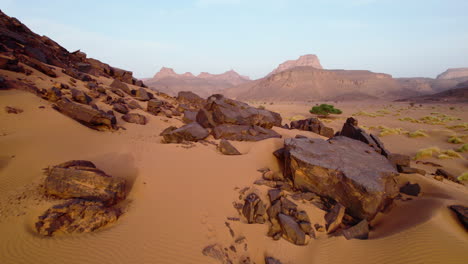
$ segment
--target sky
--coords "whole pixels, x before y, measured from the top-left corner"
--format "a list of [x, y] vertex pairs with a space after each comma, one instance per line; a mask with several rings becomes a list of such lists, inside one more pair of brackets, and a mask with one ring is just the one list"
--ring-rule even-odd
[[17, 18], [38, 34], [48, 36], [70, 51], [80, 49], [92, 57], [116, 67], [132, 71], [137, 78], [151, 77], [164, 66], [173, 68], [177, 73], [191, 72], [196, 74], [200, 72], [221, 73], [231, 69], [255, 79], [263, 77], [284, 61], [306, 54], [316, 54], [325, 69], [369, 70], [391, 74], [395, 77], [433, 77], [449, 68], [468, 67], [468, 0], [257, 0], [124, 0], [92, 0], [0, 0], [0, 9], [6, 14]]

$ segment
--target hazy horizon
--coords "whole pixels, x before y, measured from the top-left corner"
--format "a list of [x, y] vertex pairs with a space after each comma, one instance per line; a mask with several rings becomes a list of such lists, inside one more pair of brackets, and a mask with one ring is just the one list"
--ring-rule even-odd
[[191, 72], [196, 75], [201, 72], [222, 73], [231, 69], [254, 80], [263, 77], [284, 61], [294, 59], [305, 54], [316, 54], [325, 69], [367, 70], [391, 74], [395, 77], [434, 77], [449, 68], [468, 67], [468, 16], [464, 13], [468, 6], [468, 1], [456, 0], [443, 1], [359, 0], [275, 1], [217, 0], [201, 0], [169, 2], [159, 1], [114, 1], [110, 3], [83, 1], [76, 3], [68, 0], [62, 1], [0, 0], [0, 5], [3, 12], [20, 20], [36, 33], [50, 37], [69, 51], [80, 49], [92, 57], [114, 66], [133, 71], [137, 78], [151, 77], [164, 66], [172, 68], [178, 73]]

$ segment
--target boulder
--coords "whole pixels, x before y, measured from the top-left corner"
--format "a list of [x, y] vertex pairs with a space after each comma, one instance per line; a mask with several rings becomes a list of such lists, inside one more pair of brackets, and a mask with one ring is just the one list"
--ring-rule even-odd
[[184, 141], [197, 141], [205, 139], [209, 134], [207, 130], [202, 127], [197, 123], [192, 123], [183, 126], [179, 128], [175, 129], [168, 130], [168, 131], [164, 130], [161, 134], [163, 137], [165, 143], [181, 143]]
[[216, 126], [213, 130], [213, 134], [216, 139], [223, 139], [239, 141], [258, 141], [270, 138], [281, 138], [281, 135], [270, 129], [266, 129], [262, 127], [258, 126], [234, 125], [225, 124]]
[[334, 136], [334, 132], [332, 128], [326, 126], [317, 118], [310, 118], [308, 119], [292, 121], [290, 124], [290, 128], [292, 129], [296, 129], [308, 131], [330, 138]]
[[187, 124], [194, 122], [196, 122], [197, 111], [186, 110], [183, 113], [184, 115], [182, 119], [183, 122]]
[[46, 236], [51, 236], [57, 233], [64, 233], [68, 234], [77, 233], [92, 232], [115, 222], [122, 213], [120, 209], [113, 207], [107, 207], [101, 202], [83, 200], [79, 199], [74, 199], [52, 207], [46, 211], [43, 215], [39, 216], [39, 220], [35, 224], [36, 229], [39, 234]]
[[265, 264], [282, 264], [282, 262], [272, 257], [265, 257]]
[[227, 155], [241, 155], [241, 154], [228, 140], [222, 139], [221, 138], [219, 145], [218, 144], [218, 149], [222, 154]]
[[343, 218], [345, 214], [345, 207], [338, 203], [325, 215], [326, 229], [328, 234], [332, 233], [339, 229], [341, 225]]
[[407, 182], [404, 186], [400, 187], [399, 191], [402, 193], [412, 196], [418, 196], [421, 190], [421, 189], [418, 183], [413, 184], [409, 183], [411, 182]]
[[280, 213], [278, 216], [279, 221], [283, 232], [283, 237], [287, 240], [297, 245], [305, 245], [306, 243], [306, 238], [305, 233], [298, 224], [293, 217]]
[[389, 156], [390, 152], [385, 148], [383, 144], [377, 136], [372, 134], [368, 134], [362, 129], [358, 127], [358, 120], [350, 116], [346, 121], [341, 131], [336, 134], [342, 136], [348, 137], [353, 139], [358, 140], [366, 144], [367, 144], [373, 148], [379, 153], [387, 157]]
[[410, 167], [410, 160], [412, 158], [408, 155], [399, 154], [395, 153], [390, 153], [392, 154], [389, 154], [387, 158], [388, 158], [391, 163], [396, 167], [399, 172], [401, 172], [401, 167]]
[[244, 203], [242, 210], [242, 214], [246, 219], [249, 224], [256, 223], [262, 224], [266, 221], [265, 220], [264, 216], [266, 212], [266, 210], [265, 206], [263, 202], [255, 193], [251, 193], [245, 198]]
[[72, 88], [71, 91], [72, 95], [72, 99], [76, 102], [83, 104], [89, 104], [92, 100], [86, 93], [80, 90]]
[[144, 101], [148, 101], [153, 98], [153, 95], [147, 92], [146, 89], [141, 87], [142, 88], [137, 89], [135, 93], [135, 97], [137, 100]]
[[113, 108], [112, 108], [113, 110], [122, 114], [127, 114], [129, 111], [126, 105], [121, 103], [115, 103], [114, 105], [113, 103]]
[[209, 97], [204, 107], [198, 112], [196, 120], [201, 125], [206, 128], [210, 127], [212, 128], [222, 124], [237, 125], [249, 126], [252, 125], [270, 129], [274, 126], [281, 126], [281, 116], [277, 113], [266, 110], [254, 108], [245, 103], [238, 101], [226, 98], [222, 95], [217, 94]]
[[146, 125], [148, 121], [147, 120], [146, 116], [140, 114], [134, 113], [129, 113], [124, 115], [123, 114], [122, 119], [125, 121], [129, 123], [133, 123], [141, 125]]
[[426, 173], [426, 171], [422, 169], [414, 168], [407, 166], [398, 166], [398, 172], [405, 174], [411, 174], [416, 173], [424, 176]]
[[64, 199], [77, 198], [96, 201], [100, 201], [108, 205], [114, 204], [126, 197], [125, 189], [125, 181], [122, 179], [113, 177], [108, 175], [104, 172], [96, 168], [79, 165], [72, 165], [65, 167], [62, 164], [49, 169], [45, 180], [44, 187], [46, 194]]
[[271, 189], [268, 191], [268, 195], [271, 203], [275, 202], [275, 201], [280, 199], [282, 197], [281, 192], [281, 190], [279, 189]]
[[344, 235], [347, 240], [354, 239], [359, 239], [363, 240], [368, 239], [369, 233], [369, 225], [368, 221], [364, 219], [357, 224], [347, 229], [342, 230], [343, 235]]
[[117, 79], [113, 79], [115, 80], [110, 84], [111, 89], [116, 90], [120, 90], [124, 92], [129, 95], [132, 95], [131, 92], [130, 88], [124, 83]]
[[390, 162], [383, 156], [375, 152], [373, 148], [361, 142], [345, 137], [339, 136], [328, 140], [299, 138], [300, 139], [286, 139], [283, 157], [284, 173], [285, 177], [291, 179], [298, 190], [313, 192], [323, 197], [329, 197], [346, 207], [349, 214], [357, 219], [371, 219], [388, 205], [398, 193], [398, 187], [396, 183], [397, 172]]
[[56, 102], [53, 108], [65, 115], [69, 116], [71, 118], [76, 120], [82, 124], [93, 129], [100, 130], [100, 131], [107, 130], [113, 130], [116, 123], [115, 117], [108, 114], [102, 111], [91, 108], [90, 106], [79, 104], [74, 103], [65, 98]]
[[205, 104], [206, 102], [207, 101], [196, 94], [190, 91], [182, 91], [178, 93], [177, 100], [179, 104], [183, 104], [188, 106], [188, 109], [196, 110], [201, 109]]
[[54, 77], [53, 78], [57, 77], [56, 73], [49, 67], [40, 61], [34, 58], [26, 56], [21, 55], [20, 57], [19, 55], [19, 61], [41, 72], [50, 77]]
[[152, 99], [148, 101], [147, 106], [147, 112], [148, 112], [154, 115], [157, 115], [164, 110], [163, 107], [165, 104], [165, 102], [161, 100], [157, 99]]
[[62, 94], [61, 90], [55, 87], [52, 87], [51, 89], [46, 92], [43, 96], [43, 98], [51, 102], [55, 102], [61, 99], [62, 95]]
[[456, 176], [443, 169], [440, 169], [440, 168], [436, 170], [435, 175], [437, 175], [442, 176], [442, 177], [451, 181], [453, 181], [457, 183], [461, 183], [460, 182]]
[[457, 215], [457, 216], [460, 222], [464, 227], [467, 232], [468, 230], [468, 207], [460, 205], [452, 205], [448, 207]]

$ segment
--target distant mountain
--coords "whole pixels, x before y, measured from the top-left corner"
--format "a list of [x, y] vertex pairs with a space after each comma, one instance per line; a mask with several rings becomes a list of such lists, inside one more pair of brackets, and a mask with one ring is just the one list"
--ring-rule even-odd
[[390, 75], [361, 70], [324, 70], [309, 66], [303, 66], [288, 69], [261, 79], [247, 83], [228, 89], [224, 91], [225, 95], [242, 100], [247, 100], [251, 99], [256, 100], [291, 101], [303, 101], [310, 100], [314, 101], [329, 100], [360, 100], [372, 98], [391, 99], [399, 98], [405, 94], [411, 96], [415, 94], [410, 91], [406, 91], [399, 82]]
[[308, 54], [306, 55], [301, 56], [296, 60], [289, 60], [282, 63], [275, 69], [270, 73], [266, 76], [268, 76], [293, 68], [301, 66], [308, 66], [313, 67], [317, 69], [323, 69], [317, 56], [312, 54]]
[[468, 103], [468, 80], [455, 86], [454, 88], [446, 90], [445, 91], [429, 95], [425, 95], [416, 97], [412, 97], [403, 99], [397, 101], [406, 101], [422, 103], [423, 102], [437, 102], [460, 103]]
[[468, 68], [451, 68], [442, 73], [437, 76], [437, 79], [458, 79], [461, 81], [467, 81], [468, 79]]
[[175, 95], [180, 91], [191, 91], [203, 97], [206, 97], [212, 94], [221, 92], [224, 90], [250, 81], [250, 77], [243, 76], [232, 70], [226, 72], [221, 74], [212, 74], [205, 72], [203, 72], [196, 76], [189, 72], [182, 74], [178, 74], [171, 68], [162, 67], [160, 71], [155, 74], [153, 78], [145, 79], [145, 83], [151, 88], [167, 93], [171, 95]]

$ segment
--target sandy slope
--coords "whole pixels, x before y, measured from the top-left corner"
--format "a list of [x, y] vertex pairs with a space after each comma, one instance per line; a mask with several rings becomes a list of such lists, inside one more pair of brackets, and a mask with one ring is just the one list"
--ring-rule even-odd
[[[225, 156], [218, 153], [214, 145], [198, 143], [192, 145], [161, 144], [159, 133], [168, 125], [181, 125], [179, 120], [151, 116], [147, 126], [125, 124], [126, 130], [113, 133], [102, 133], [87, 128], [51, 109], [50, 104], [28, 93], [17, 91], [0, 91], [0, 264], [17, 263], [217, 263], [211, 259], [202, 255], [201, 251], [207, 244], [218, 243], [226, 247], [235, 244], [237, 253], [229, 253], [235, 257], [248, 256], [257, 263], [263, 263], [264, 254], [272, 255], [286, 263], [465, 263], [468, 258], [468, 235], [445, 206], [457, 203], [468, 205], [468, 192], [465, 186], [446, 181], [438, 182], [430, 176], [410, 175], [401, 176], [399, 180], [402, 184], [409, 180], [422, 185], [423, 195], [410, 201], [398, 201], [398, 205], [388, 214], [379, 216], [373, 224], [375, 228], [369, 241], [352, 240], [348, 241], [341, 237], [328, 238], [322, 233], [307, 246], [299, 247], [282, 240], [274, 241], [266, 236], [267, 225], [250, 225], [240, 222], [230, 222], [235, 234], [232, 238], [225, 224], [227, 216], [238, 217], [237, 211], [232, 207], [232, 201], [238, 201], [238, 188], [251, 187], [263, 195], [268, 188], [251, 184], [262, 175], [255, 170], [262, 167], [278, 168], [275, 159], [271, 153], [282, 145], [282, 139], [271, 139], [255, 143], [237, 142], [233, 143], [246, 155], [238, 156]], [[43, 177], [41, 169], [71, 159], [88, 159], [109, 174], [126, 178], [133, 186], [129, 196], [128, 212], [115, 225], [94, 234], [45, 238], [34, 235], [33, 224], [37, 218], [52, 202], [41, 196], [39, 186]], [[429, 138], [410, 139], [403, 135], [386, 136], [382, 138], [391, 151], [414, 155], [418, 148], [436, 145], [442, 148], [454, 147], [446, 142], [446, 133], [443, 126], [425, 125], [399, 121], [396, 116], [387, 115], [383, 117], [358, 117], [361, 124], [368, 126], [381, 124], [408, 129], [424, 128], [432, 130]], [[463, 119], [454, 123], [467, 122], [466, 106], [458, 106], [456, 110], [449, 110], [447, 105], [426, 107], [421, 110], [403, 110], [404, 115], [419, 117], [434, 111], [449, 113]], [[308, 104], [282, 104], [266, 105], [282, 113], [284, 119], [299, 114], [307, 116]], [[434, 160], [439, 163], [456, 175], [468, 169], [466, 159]], [[341, 104], [346, 116], [359, 110], [374, 111], [382, 108], [382, 103]], [[323, 223], [323, 212], [311, 205], [299, 203], [309, 214], [313, 223]], [[2, 109], [7, 105], [23, 108], [24, 112], [18, 115], [6, 114]], [[291, 131], [275, 128], [285, 136], [292, 137], [298, 134], [321, 137], [308, 132]], [[329, 124], [338, 129], [345, 120], [340, 118]], [[246, 243], [237, 244], [233, 241], [240, 236], [246, 236]], [[433, 173], [435, 168], [416, 165]], [[394, 104], [400, 109], [408, 104]]]

